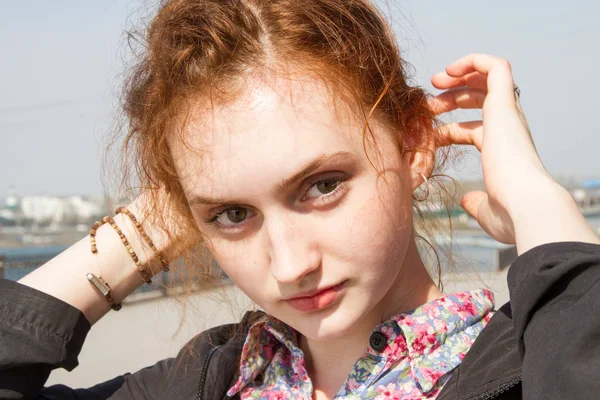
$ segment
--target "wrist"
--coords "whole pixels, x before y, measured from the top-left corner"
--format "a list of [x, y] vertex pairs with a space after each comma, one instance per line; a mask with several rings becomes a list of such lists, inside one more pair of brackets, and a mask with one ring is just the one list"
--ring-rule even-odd
[[196, 245], [199, 238], [193, 228], [189, 227], [186, 221], [182, 221], [180, 216], [175, 214], [172, 208], [159, 196], [155, 199], [150, 193], [144, 193], [131, 202], [127, 207], [136, 217], [146, 233], [155, 246], [157, 251], [148, 253], [149, 258], [153, 265], [160, 261], [157, 253], [159, 253], [168, 264]]
[[552, 180], [537, 179], [535, 184], [520, 191], [520, 197], [514, 196], [517, 200], [510, 204], [507, 210], [512, 221], [518, 254], [521, 254], [537, 246], [549, 243], [562, 242], [575, 242], [600, 243], [598, 236], [591, 229], [568, 191]]
[[[95, 266], [88, 272], [92, 272], [99, 276], [103, 277], [109, 284], [115, 301], [119, 303], [131, 293], [145, 283], [138, 271], [138, 267], [116, 231], [109, 224], [105, 224], [97, 230], [96, 239], [98, 249], [98, 253], [92, 255]], [[138, 258], [144, 267], [148, 262], [148, 257], [144, 249], [135, 234], [135, 228], [132, 228], [122, 215], [115, 215], [114, 220]], [[148, 275], [152, 277], [152, 272], [148, 269]]]
[[[138, 272], [143, 271], [140, 275], [146, 274], [148, 278], [151, 278], [159, 272], [161, 267], [156, 247], [151, 248], [147, 240], [148, 237], [145, 232], [142, 234], [139, 229], [140, 224], [131, 219], [129, 215], [125, 212], [119, 212], [114, 216], [115, 221], [122, 231], [126, 238], [130, 248], [129, 250], [123, 242], [124, 247], [127, 249], [127, 253], [134, 264]], [[137, 219], [135, 216], [133, 218]]]
[[[147, 258], [146, 262], [157, 263], [159, 252], [167, 263], [177, 257], [174, 253], [169, 235], [170, 234], [164, 230], [167, 229], [164, 225], [170, 221], [169, 217], [165, 215], [160, 215], [159, 208], [164, 206], [154, 206], [150, 205], [152, 201], [147, 194], [143, 194], [125, 207], [134, 215], [144, 231], [154, 245], [156, 250], [146, 253]], [[136, 237], [143, 241], [140, 234], [136, 231]], [[150, 250], [148, 243], [144, 242], [144, 245]], [[132, 222], [128, 221], [132, 227], [134, 227]]]
[[512, 220], [514, 224], [522, 221], [525, 216], [542, 211], [546, 211], [561, 204], [571, 203], [572, 199], [568, 191], [560, 185], [549, 176], [544, 176], [530, 179], [531, 184], [523, 185], [513, 185], [509, 195], [504, 196], [504, 206]]

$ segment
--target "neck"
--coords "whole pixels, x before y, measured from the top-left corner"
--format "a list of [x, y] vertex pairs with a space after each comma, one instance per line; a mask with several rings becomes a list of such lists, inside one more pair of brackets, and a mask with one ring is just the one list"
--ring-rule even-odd
[[369, 342], [369, 338], [374, 328], [385, 320], [398, 313], [409, 311], [421, 305], [438, 298], [442, 295], [433, 282], [428, 274], [417, 250], [416, 243], [412, 241], [407, 252], [405, 259], [394, 283], [387, 294], [373, 310], [342, 335], [334, 339], [328, 340], [311, 340], [302, 336], [300, 345], [306, 357], [306, 366], [314, 388], [315, 398], [332, 398], [337, 392], [345, 381], [352, 368], [358, 359], [364, 356]]

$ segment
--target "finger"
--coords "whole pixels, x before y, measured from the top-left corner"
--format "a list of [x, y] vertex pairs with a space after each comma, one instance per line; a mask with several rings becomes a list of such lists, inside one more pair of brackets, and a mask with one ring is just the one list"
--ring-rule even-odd
[[466, 194], [461, 198], [460, 203], [461, 207], [472, 217], [479, 222], [478, 216], [480, 207], [485, 202], [487, 202], [488, 198], [487, 194], [482, 191], [471, 191]]
[[487, 91], [487, 76], [478, 72], [474, 72], [461, 77], [455, 77], [448, 75], [445, 71], [432, 75], [431, 82], [435, 88], [442, 89], [442, 90], [456, 88], [465, 86], [482, 90]]
[[437, 146], [441, 147], [453, 145], [473, 145], [481, 152], [483, 141], [483, 121], [469, 121], [467, 122], [450, 123], [442, 126], [438, 129], [438, 139]]
[[464, 88], [449, 90], [427, 100], [432, 111], [437, 115], [455, 110], [459, 108], [464, 109], [473, 109], [482, 108], [487, 94], [484, 90]]
[[514, 91], [514, 82], [510, 63], [505, 59], [483, 54], [469, 54], [446, 67], [446, 72], [449, 76], [459, 78], [474, 72], [478, 72], [488, 76], [487, 83], [489, 93], [511, 102], [515, 102]]

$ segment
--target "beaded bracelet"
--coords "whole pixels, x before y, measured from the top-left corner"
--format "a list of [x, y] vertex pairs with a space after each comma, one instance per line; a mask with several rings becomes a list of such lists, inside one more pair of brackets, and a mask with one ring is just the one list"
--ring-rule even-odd
[[104, 296], [113, 310], [118, 311], [122, 308], [122, 303], [116, 303], [113, 298], [111, 293], [111, 289], [109, 285], [101, 276], [97, 276], [92, 273], [88, 272], [86, 275], [87, 279], [98, 292]]
[[129, 243], [126, 237], [116, 223], [112, 217], [106, 216], [100, 221], [96, 221], [93, 225], [90, 231], [90, 237], [91, 249], [92, 253], [96, 254], [98, 252], [95, 238], [97, 229], [106, 223], [109, 223], [117, 233], [125, 247], [135, 263], [137, 267], [138, 272], [146, 284], [150, 285], [152, 283], [151, 279], [141, 263], [137, 255]]
[[138, 231], [142, 237], [148, 245], [155, 253], [160, 261], [162, 265], [162, 270], [166, 272], [170, 271], [169, 265], [166, 261], [162, 254], [156, 247], [152, 240], [147, 234], [144, 228], [131, 211], [124, 207], [118, 207], [115, 212], [117, 214], [122, 213], [128, 216], [132, 221]]

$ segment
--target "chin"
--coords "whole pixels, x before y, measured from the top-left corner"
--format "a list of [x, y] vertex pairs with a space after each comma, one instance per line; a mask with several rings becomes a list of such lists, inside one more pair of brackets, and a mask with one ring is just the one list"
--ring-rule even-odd
[[308, 339], [312, 340], [321, 341], [336, 339], [343, 336], [364, 319], [368, 313], [368, 309], [365, 304], [360, 305], [349, 302], [345, 302], [343, 297], [339, 302], [328, 307], [322, 310], [306, 313], [300, 313], [295, 311], [293, 313], [286, 313], [285, 317], [280, 319], [292, 327]]

